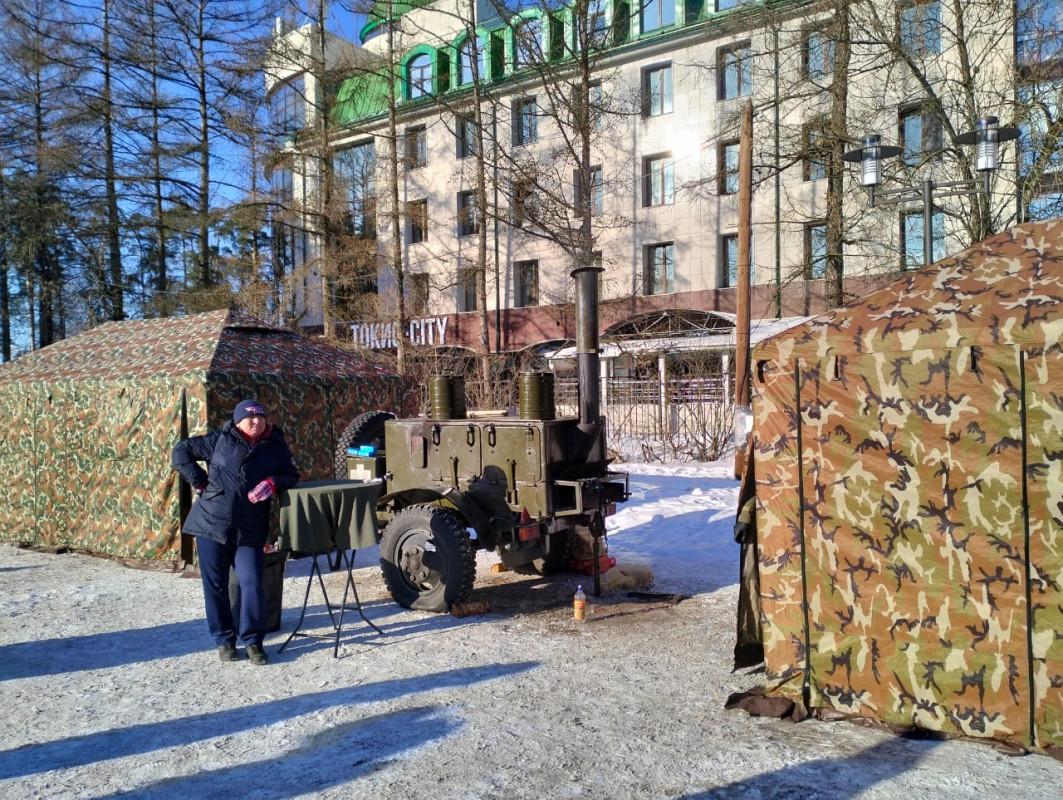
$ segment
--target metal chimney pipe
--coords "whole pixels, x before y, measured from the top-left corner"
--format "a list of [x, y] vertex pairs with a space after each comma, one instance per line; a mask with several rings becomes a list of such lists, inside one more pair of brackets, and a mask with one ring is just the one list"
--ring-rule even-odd
[[576, 342], [579, 398], [579, 418], [582, 425], [598, 423], [600, 417], [600, 368], [599, 345], [599, 273], [603, 272], [600, 265], [592, 263], [575, 267], [571, 274], [575, 281], [576, 299]]

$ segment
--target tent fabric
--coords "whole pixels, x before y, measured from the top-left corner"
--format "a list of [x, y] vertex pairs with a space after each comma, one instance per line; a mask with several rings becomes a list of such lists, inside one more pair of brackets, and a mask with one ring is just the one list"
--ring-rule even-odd
[[1011, 229], [865, 297], [761, 343], [754, 351], [754, 433], [760, 617], [766, 669], [774, 693], [820, 707], [951, 734], [995, 738], [1038, 748], [1063, 747], [1063, 219]]
[[6, 420], [0, 435], [0, 460], [8, 480], [0, 499], [0, 539], [49, 546], [66, 546], [116, 557], [177, 561], [182, 555], [180, 524], [192, 498], [170, 467], [170, 451], [180, 437], [203, 433], [225, 422], [238, 400], [256, 396], [284, 431], [305, 480], [331, 478], [335, 440], [349, 421], [366, 410], [384, 408], [402, 415], [414, 413], [417, 395], [405, 380], [351, 353], [225, 310], [177, 318], [111, 322], [29, 354], [0, 368], [0, 412]]

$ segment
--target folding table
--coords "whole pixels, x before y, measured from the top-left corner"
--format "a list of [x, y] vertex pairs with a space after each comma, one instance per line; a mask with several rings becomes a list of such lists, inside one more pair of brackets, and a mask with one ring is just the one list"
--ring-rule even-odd
[[[295, 635], [308, 636], [300, 631], [304, 619], [311, 586], [316, 575], [335, 633], [334, 656], [337, 656], [348, 592], [353, 594], [355, 606], [363, 620], [379, 634], [384, 633], [364, 615], [353, 577], [353, 561], [358, 548], [375, 545], [379, 539], [374, 509], [381, 487], [381, 481], [333, 480], [303, 482], [281, 494], [279, 547], [311, 555], [313, 559], [300, 616], [295, 628], [278, 650], [283, 650]], [[338, 623], [333, 614], [323, 580], [318, 558], [335, 552], [340, 554], [336, 564], [345, 563], [346, 578]]]

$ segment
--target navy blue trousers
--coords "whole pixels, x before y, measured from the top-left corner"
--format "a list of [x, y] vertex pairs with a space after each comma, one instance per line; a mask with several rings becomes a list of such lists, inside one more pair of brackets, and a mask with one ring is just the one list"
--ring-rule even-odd
[[[238, 633], [240, 643], [261, 645], [266, 627], [266, 607], [263, 583], [264, 554], [261, 547], [240, 547], [218, 543], [203, 536], [197, 536], [197, 544], [208, 628], [217, 645], [235, 641]], [[234, 566], [240, 586], [240, 610], [237, 630], [233, 620], [228, 588], [230, 571]]]

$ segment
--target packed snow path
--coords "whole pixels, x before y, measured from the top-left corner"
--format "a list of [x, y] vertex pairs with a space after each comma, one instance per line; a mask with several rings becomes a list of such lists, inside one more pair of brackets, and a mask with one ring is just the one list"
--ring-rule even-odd
[[[1057, 798], [1063, 781], [1063, 765], [1043, 756], [1009, 757], [982, 743], [913, 741], [847, 722], [794, 724], [723, 711], [726, 695], [758, 684], [760, 675], [731, 675], [738, 550], [731, 537], [736, 486], [721, 465], [630, 466], [632, 497], [609, 522], [610, 551], [621, 563], [637, 561], [653, 568], [656, 591], [692, 595], [678, 606], [628, 601], [622, 593], [592, 603], [586, 624], [571, 620], [571, 595], [579, 578], [538, 579], [488, 572], [494, 558], [481, 553], [476, 597], [490, 601], [492, 613], [463, 619], [404, 611], [387, 598], [373, 552], [360, 552], [356, 577], [369, 617], [388, 633], [379, 638], [352, 614], [345, 623], [339, 660], [332, 657], [331, 639], [297, 639], [279, 656], [275, 649], [295, 624], [310, 562], [305, 559], [288, 564], [283, 630], [266, 641], [271, 665], [220, 664], [205, 632], [199, 583], [169, 573], [131, 570], [107, 560], [69, 554], [54, 556], [0, 545], [0, 797], [375, 798], [794, 798]], [[315, 589], [308, 618], [314, 632], [327, 634], [327, 613]], [[329, 587], [341, 586], [339, 574], [329, 574]]]

